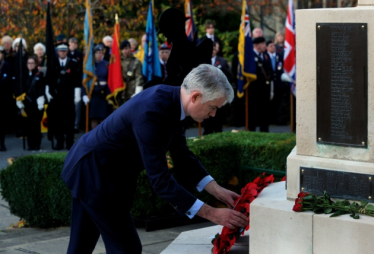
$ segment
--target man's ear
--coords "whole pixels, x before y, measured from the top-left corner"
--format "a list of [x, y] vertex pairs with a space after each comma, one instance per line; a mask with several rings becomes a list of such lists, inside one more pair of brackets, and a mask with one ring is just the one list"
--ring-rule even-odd
[[194, 92], [192, 92], [191, 99], [192, 103], [195, 103], [197, 100], [201, 95], [201, 93], [196, 91]]

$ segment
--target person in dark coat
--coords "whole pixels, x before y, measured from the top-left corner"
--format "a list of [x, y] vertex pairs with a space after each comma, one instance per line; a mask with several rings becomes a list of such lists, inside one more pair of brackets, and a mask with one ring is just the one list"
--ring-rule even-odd
[[[204, 120], [202, 124], [204, 128], [203, 135], [205, 135], [215, 133], [222, 132], [223, 125], [228, 114], [230, 109], [230, 105], [226, 104], [222, 108], [218, 109], [215, 117], [213, 118], [209, 118]], [[213, 50], [211, 62], [212, 65], [220, 69], [225, 75], [230, 83], [231, 83], [232, 79], [232, 75], [226, 59], [217, 55], [218, 51], [219, 51], [220, 47], [218, 42], [214, 42], [213, 45]]]
[[205, 23], [205, 27], [206, 35], [201, 38], [202, 40], [205, 39], [209, 39], [213, 41], [213, 42], [217, 42], [220, 46], [219, 50], [217, 53], [217, 55], [222, 57], [223, 56], [222, 47], [223, 46], [221, 41], [218, 36], [215, 35], [215, 22], [211, 20], [207, 20]]
[[81, 101], [81, 83], [82, 81], [78, 71], [79, 69], [78, 62], [74, 59], [67, 57], [68, 47], [66, 44], [61, 44], [56, 47], [58, 57], [56, 60], [55, 68], [52, 75], [53, 79], [52, 83], [47, 86], [46, 91], [46, 95], [49, 102], [47, 110], [49, 139], [54, 143], [54, 137], [58, 143], [52, 148], [55, 150], [60, 150], [64, 148], [64, 143], [66, 143], [66, 149], [70, 149], [74, 142], [75, 105]]
[[[248, 217], [232, 209], [234, 199], [240, 195], [221, 187], [217, 184], [186, 145], [186, 138], [182, 133], [181, 120], [187, 116], [191, 116], [195, 120], [200, 122], [209, 117], [214, 117], [216, 110], [226, 102], [231, 102], [234, 96], [232, 88], [221, 70], [210, 65], [202, 64], [191, 71], [184, 80], [182, 86], [156, 85], [146, 89], [118, 108], [97, 127], [84, 135], [74, 144], [65, 159], [62, 175], [63, 180], [71, 191], [73, 196], [70, 240], [67, 253], [92, 253], [100, 236], [104, 242], [107, 253], [121, 253], [142, 254], [142, 246], [130, 213], [136, 188], [137, 179], [141, 171], [145, 169], [154, 192], [171, 204], [180, 215], [192, 218], [196, 215], [231, 229], [248, 226]], [[201, 191], [205, 190], [228, 205], [229, 208], [215, 208], [203, 203], [178, 183], [168, 169], [166, 156], [168, 150], [175, 165], [179, 165], [178, 169], [186, 182]]]
[[27, 60], [27, 68], [28, 74], [25, 78], [21, 90], [19, 87], [15, 87], [16, 92], [15, 94], [17, 107], [22, 111], [24, 111], [24, 115], [27, 128], [25, 128], [26, 135], [27, 139], [28, 149], [29, 151], [34, 150], [40, 150], [41, 141], [42, 137], [41, 132], [41, 121], [43, 116], [45, 99], [44, 95], [45, 89], [45, 82], [43, 73], [38, 70], [38, 62], [37, 57], [33, 56], [29, 56]]
[[257, 78], [256, 80], [251, 82], [247, 89], [248, 89], [248, 127], [249, 131], [256, 131], [256, 127], [259, 126], [260, 128], [260, 132], [269, 132], [270, 108], [270, 102], [272, 98], [272, 93], [271, 95], [272, 87], [273, 73], [271, 65], [271, 61], [269, 56], [266, 52], [266, 42], [264, 37], [258, 37], [253, 39], [253, 48], [255, 57]]
[[6, 132], [9, 128], [10, 115], [9, 106], [14, 104], [13, 93], [13, 89], [10, 65], [4, 60], [4, 47], [0, 45], [0, 87], [1, 91], [0, 96], [0, 118], [2, 123], [0, 125], [0, 151], [6, 151], [5, 140], [5, 136]]
[[160, 45], [159, 50], [159, 56], [161, 69], [162, 77], [163, 81], [167, 76], [167, 69], [166, 65], [169, 57], [170, 55], [170, 50], [169, 46], [165, 43], [164, 43]]
[[104, 46], [101, 44], [99, 44], [94, 47], [95, 67], [96, 80], [95, 81], [90, 100], [88, 96], [85, 88], [82, 88], [82, 97], [84, 104], [89, 106], [89, 112], [90, 126], [92, 130], [105, 119], [111, 112], [111, 108], [106, 99], [106, 96], [110, 94], [110, 92], [107, 81], [108, 81], [108, 68], [109, 62], [103, 60], [104, 52]]

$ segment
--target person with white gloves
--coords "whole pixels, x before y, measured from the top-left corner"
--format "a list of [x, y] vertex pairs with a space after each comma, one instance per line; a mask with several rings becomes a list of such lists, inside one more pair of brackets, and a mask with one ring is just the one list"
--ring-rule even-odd
[[89, 107], [89, 117], [91, 131], [93, 129], [105, 119], [112, 111], [111, 106], [106, 99], [110, 92], [107, 81], [108, 81], [108, 68], [109, 62], [103, 59], [104, 55], [104, 46], [101, 44], [99, 44], [94, 47], [95, 67], [96, 80], [95, 81], [91, 96], [91, 101], [85, 89], [82, 89], [82, 99], [85, 105]]
[[[60, 44], [55, 48], [58, 56], [56, 60], [54, 70], [46, 70], [52, 72], [52, 80], [50, 80], [48, 85], [45, 90], [45, 94], [48, 101], [47, 115], [48, 119], [48, 137], [52, 144], [54, 150], [61, 150], [65, 148], [69, 150], [74, 143], [75, 106], [75, 105], [81, 101], [82, 76], [78, 73], [80, 68], [77, 60], [67, 56], [68, 52], [68, 46], [65, 44]], [[58, 143], [54, 143], [55, 139]]]
[[38, 70], [37, 66], [37, 58], [34, 56], [29, 56], [27, 59], [27, 68], [28, 74], [25, 78], [22, 87], [15, 87], [15, 91], [16, 103], [17, 107], [21, 110], [22, 114], [25, 118], [25, 131], [26, 133], [28, 150], [40, 150], [41, 141], [42, 139], [41, 128], [40, 124], [43, 116], [44, 111], [45, 95], [45, 81], [44, 74]]

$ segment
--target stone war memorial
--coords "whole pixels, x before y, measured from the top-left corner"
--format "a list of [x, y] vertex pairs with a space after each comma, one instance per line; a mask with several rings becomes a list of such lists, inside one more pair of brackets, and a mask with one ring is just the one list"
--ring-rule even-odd
[[339, 253], [374, 253], [374, 217], [360, 214], [359, 219], [353, 219], [349, 214], [333, 217], [328, 214], [318, 214], [311, 212], [294, 212], [292, 209], [299, 192], [309, 192], [319, 196], [325, 191], [330, 195], [332, 200], [348, 200], [352, 202], [366, 201], [372, 204], [374, 200], [373, 186], [374, 178], [374, 0], [359, 0], [357, 7], [351, 8], [317, 9], [296, 10], [296, 84], [297, 90], [296, 101], [296, 146], [287, 159], [287, 181], [271, 184], [251, 204], [250, 253], [324, 254]]

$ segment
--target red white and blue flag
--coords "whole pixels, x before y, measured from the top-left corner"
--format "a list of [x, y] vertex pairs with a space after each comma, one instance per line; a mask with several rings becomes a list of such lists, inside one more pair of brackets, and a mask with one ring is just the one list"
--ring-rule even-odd
[[[190, 18], [186, 20], [185, 26], [186, 34], [190, 41], [194, 41], [195, 37], [196, 28], [193, 17], [192, 1], [190, 0], [186, 0], [185, 3], [184, 7], [185, 9], [185, 14], [186, 18]], [[198, 38], [196, 38], [196, 42], [198, 42]]]
[[287, 17], [285, 25], [286, 29], [285, 30], [285, 36], [284, 59], [284, 72], [294, 81], [291, 83], [291, 91], [296, 97], [296, 53], [295, 26], [295, 14], [294, 9], [293, 0], [289, 0], [288, 5]]

